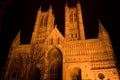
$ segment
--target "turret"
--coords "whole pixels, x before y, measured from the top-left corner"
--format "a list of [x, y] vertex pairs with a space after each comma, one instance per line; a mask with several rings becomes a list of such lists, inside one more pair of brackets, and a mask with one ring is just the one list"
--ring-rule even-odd
[[54, 20], [55, 20], [53, 12], [52, 14], [53, 9], [52, 11], [52, 6], [51, 4], [48, 11], [48, 15], [47, 28], [47, 34], [48, 34], [53, 30], [54, 26]]
[[65, 38], [68, 39], [69, 32], [68, 28], [69, 30], [69, 8], [67, 3], [66, 1], [65, 10]]
[[81, 5], [78, 0], [76, 7], [77, 7], [77, 11], [78, 17], [77, 15], [78, 19], [78, 23], [79, 29], [80, 39], [83, 40], [85, 39], [85, 36], [84, 27], [82, 14]]

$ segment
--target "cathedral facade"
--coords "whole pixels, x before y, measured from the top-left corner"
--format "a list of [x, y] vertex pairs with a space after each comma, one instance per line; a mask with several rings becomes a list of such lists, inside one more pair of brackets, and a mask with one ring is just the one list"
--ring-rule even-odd
[[4, 80], [120, 80], [119, 78], [119, 74], [117, 69], [114, 52], [111, 43], [109, 36], [107, 32], [101, 22], [99, 20], [99, 29], [98, 38], [88, 39], [85, 38], [84, 26], [83, 21], [81, 7], [80, 3], [77, 3], [75, 7], [69, 7], [66, 3], [65, 8], [65, 36], [63, 36], [60, 32], [57, 27], [57, 25], [54, 25], [55, 20], [55, 16], [53, 14], [51, 5], [48, 11], [47, 11], [42, 12], [41, 7], [38, 11], [34, 28], [32, 35], [30, 44], [20, 44], [20, 33], [19, 31], [11, 46], [10, 50], [6, 64], [6, 69], [4, 77]]

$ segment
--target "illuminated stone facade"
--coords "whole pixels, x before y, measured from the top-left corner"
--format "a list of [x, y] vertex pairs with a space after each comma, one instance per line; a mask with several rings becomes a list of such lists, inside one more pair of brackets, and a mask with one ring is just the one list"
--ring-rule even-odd
[[86, 39], [85, 36], [84, 27], [83, 23], [81, 7], [80, 3], [76, 3], [76, 7], [69, 7], [66, 3], [65, 8], [65, 36], [63, 36], [57, 28], [57, 25], [54, 25], [55, 18], [52, 12], [52, 7], [49, 8], [48, 11], [44, 12], [41, 11], [41, 8], [39, 9], [37, 14], [35, 26], [32, 35], [30, 44], [20, 44], [20, 31], [17, 35], [13, 42], [10, 50], [6, 67], [6, 70], [4, 78], [6, 80], [119, 80], [119, 76], [114, 55], [114, 54], [109, 36], [107, 32], [104, 28], [100, 21], [99, 22], [99, 29], [98, 38], [90, 39]]

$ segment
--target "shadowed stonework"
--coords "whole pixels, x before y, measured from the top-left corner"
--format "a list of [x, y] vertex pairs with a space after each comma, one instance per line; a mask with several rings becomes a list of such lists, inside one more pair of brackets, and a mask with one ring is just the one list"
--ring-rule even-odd
[[52, 7], [51, 5], [47, 12], [46, 11], [42, 12], [41, 7], [38, 11], [34, 28], [31, 39], [31, 43], [29, 44], [20, 44], [20, 32], [18, 33], [11, 46], [11, 48], [9, 54], [7, 62], [6, 60], [5, 72], [3, 80], [119, 80], [119, 75], [114, 54], [109, 36], [107, 32], [100, 21], [98, 19], [99, 23], [99, 29], [98, 38], [88, 39], [85, 38], [85, 35], [83, 21], [81, 7], [80, 3], [78, 2], [74, 7], [70, 7], [66, 4], [64, 8], [65, 10], [65, 36], [62, 35], [55, 24], [54, 25], [55, 17], [53, 14]]

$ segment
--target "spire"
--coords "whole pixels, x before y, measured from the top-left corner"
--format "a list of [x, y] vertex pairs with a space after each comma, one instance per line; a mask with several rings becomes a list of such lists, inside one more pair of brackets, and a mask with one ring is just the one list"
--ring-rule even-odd
[[52, 5], [50, 5], [49, 9], [49, 13], [52, 14]]

